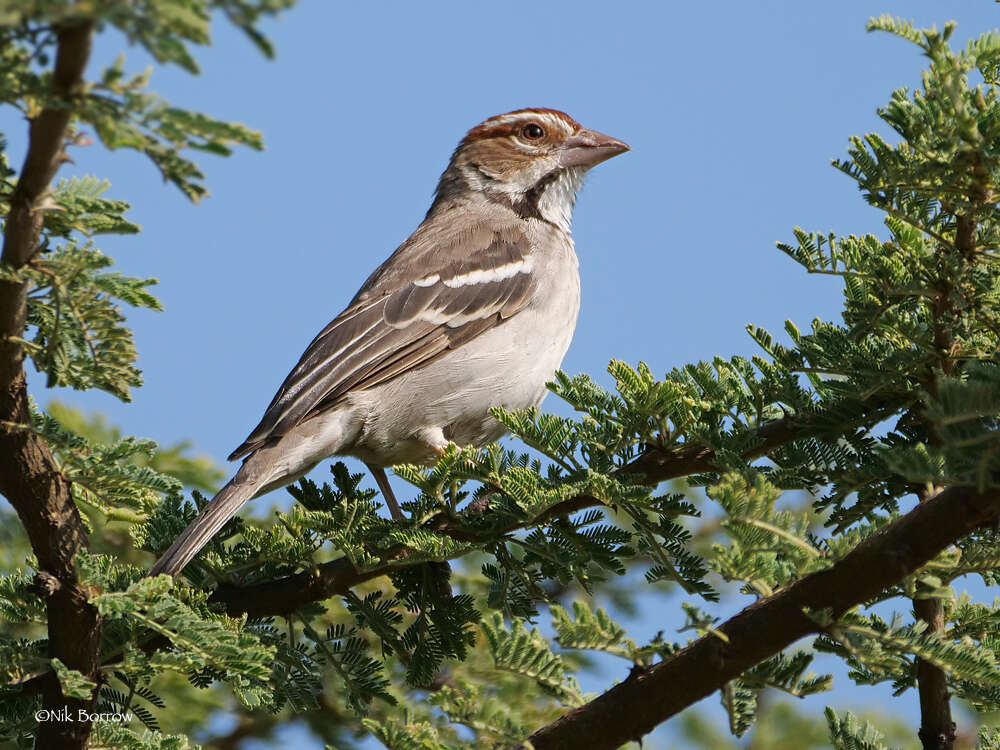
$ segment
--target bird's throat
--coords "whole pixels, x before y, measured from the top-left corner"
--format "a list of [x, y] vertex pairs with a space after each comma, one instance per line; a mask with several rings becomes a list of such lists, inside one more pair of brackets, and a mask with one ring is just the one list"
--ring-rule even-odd
[[538, 212], [543, 219], [557, 226], [564, 231], [569, 232], [572, 220], [572, 213], [576, 198], [583, 182], [586, 170], [578, 167], [560, 170], [552, 179], [547, 180], [547, 184], [541, 185], [541, 190], [536, 203]]

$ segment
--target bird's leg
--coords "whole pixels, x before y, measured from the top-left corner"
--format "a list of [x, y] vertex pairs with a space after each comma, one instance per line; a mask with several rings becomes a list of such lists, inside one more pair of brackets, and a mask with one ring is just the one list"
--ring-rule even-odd
[[404, 516], [391, 488], [384, 469], [380, 467], [376, 467], [366, 463], [367, 467], [372, 474], [380, 490], [393, 519], [402, 519]]

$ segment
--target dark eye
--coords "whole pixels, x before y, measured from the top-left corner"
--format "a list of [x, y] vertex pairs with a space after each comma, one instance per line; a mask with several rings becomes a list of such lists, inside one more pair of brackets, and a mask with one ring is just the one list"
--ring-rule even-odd
[[529, 123], [522, 128], [521, 135], [528, 140], [537, 140], [544, 137], [545, 133], [544, 129], [536, 123]]

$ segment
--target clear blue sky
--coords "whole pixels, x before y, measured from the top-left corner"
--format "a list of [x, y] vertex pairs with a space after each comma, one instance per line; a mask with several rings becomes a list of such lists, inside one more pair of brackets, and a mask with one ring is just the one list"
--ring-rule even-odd
[[[100, 394], [53, 393], [76, 406], [104, 411], [127, 431], [169, 443], [186, 437], [221, 462], [257, 422], [274, 391], [312, 336], [342, 308], [368, 274], [419, 223], [447, 157], [465, 130], [488, 116], [525, 105], [562, 108], [586, 125], [629, 141], [633, 151], [594, 170], [578, 203], [574, 228], [583, 279], [583, 305], [577, 333], [563, 368], [602, 376], [610, 357], [649, 362], [655, 372], [713, 356], [755, 352], [742, 327], [750, 321], [779, 332], [786, 317], [803, 324], [838, 315], [840, 291], [836, 280], [808, 276], [773, 246], [796, 226], [845, 234], [881, 230], [878, 215], [864, 204], [853, 183], [828, 165], [844, 153], [848, 135], [886, 129], [874, 114], [896, 86], [917, 84], [923, 63], [915, 47], [893, 37], [865, 33], [866, 18], [888, 11], [928, 24], [957, 19], [959, 40], [999, 25], [1000, 10], [989, 0], [709, 3], [575, 1], [540, 3], [304, 3], [267, 28], [279, 51], [276, 62], [263, 60], [241, 36], [219, 25], [214, 46], [201, 52], [202, 76], [158, 67], [152, 86], [176, 103], [263, 130], [267, 151], [237, 153], [232, 159], [201, 158], [213, 197], [194, 207], [130, 151], [110, 154], [98, 146], [76, 150], [63, 175], [93, 173], [112, 180], [111, 196], [129, 199], [143, 235], [99, 242], [126, 273], [157, 277], [166, 312], [132, 314], [146, 383], [128, 406]], [[94, 69], [114, 59], [122, 40], [111, 35], [98, 44]], [[25, 129], [7, 116], [0, 123], [20, 159]], [[841, 693], [854, 704], [888, 701], [888, 690]], [[643, 625], [651, 634], [663, 626], [651, 601]], [[133, 48], [126, 61], [136, 71], [148, 61]], [[807, 703], [818, 715], [826, 698]], [[35, 379], [36, 397], [49, 400]]]

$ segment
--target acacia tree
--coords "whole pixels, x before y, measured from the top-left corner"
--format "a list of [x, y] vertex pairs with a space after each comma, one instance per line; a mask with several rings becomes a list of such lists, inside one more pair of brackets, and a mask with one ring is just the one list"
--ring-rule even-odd
[[[396, 467], [414, 488], [402, 519], [386, 518], [373, 492], [338, 462], [324, 486], [305, 481], [289, 489], [296, 503], [264, 523], [234, 519], [177, 581], [144, 576], [147, 566], [192, 519], [202, 495], [185, 502], [178, 465], [205, 488], [214, 480], [152, 444], [39, 410], [28, 398], [24, 367], [27, 358], [55, 385], [102, 389], [125, 399], [140, 380], [120, 303], [157, 308], [148, 280], [117, 275], [91, 238], [106, 232], [135, 233], [124, 202], [103, 197], [108, 185], [90, 177], [53, 181], [69, 150], [93, 133], [107, 146], [138, 149], [194, 201], [204, 192], [191, 148], [227, 153], [232, 145], [259, 146], [259, 136], [248, 129], [170, 106], [118, 63], [91, 82], [83, 79], [94, 33], [115, 26], [161, 61], [197, 71], [190, 45], [206, 43], [213, 14], [238, 25], [268, 54], [256, 22], [288, 4], [285, 0], [166, 0], [144, 3], [0, 2], [0, 100], [27, 115], [29, 148], [20, 172], [0, 160], [4, 239], [0, 279], [0, 490], [18, 515], [19, 529], [4, 527], [6, 575], [0, 581], [0, 738], [37, 747], [183, 748], [209, 713], [233, 700], [240, 722], [221, 747], [297, 716], [338, 746], [367, 731], [389, 748], [614, 748], [636, 739], [708, 694], [719, 693], [737, 737], [750, 729], [765, 688], [803, 695], [827, 689], [830, 677], [806, 672], [817, 650], [841, 657], [858, 684], [891, 683], [900, 696], [915, 690], [921, 711], [920, 742], [926, 750], [955, 747], [952, 697], [985, 711], [1000, 709], [1000, 610], [953, 594], [952, 582], [972, 573], [993, 584], [1000, 566], [1000, 359], [1000, 213], [1000, 34], [984, 34], [958, 53], [949, 47], [952, 25], [939, 32], [880, 17], [869, 26], [908, 38], [932, 60], [919, 91], [897, 90], [880, 114], [899, 138], [895, 146], [875, 134], [852, 139], [847, 158], [834, 164], [858, 184], [866, 201], [886, 214], [886, 237], [794, 232], [794, 242], [778, 246], [808, 272], [841, 276], [845, 301], [841, 322], [814, 321], [807, 333], [788, 322], [786, 344], [751, 326], [761, 354], [687, 365], [657, 379], [648, 368], [611, 361], [615, 393], [585, 377], [559, 374], [550, 389], [579, 412], [575, 420], [530, 411], [494, 413], [534, 454], [452, 446], [434, 468]], [[651, 591], [680, 587], [692, 640], [637, 643], [592, 598], [629, 570], [641, 571]], [[574, 676], [587, 650], [622, 658], [628, 676], [599, 696], [583, 695]], [[828, 708], [829, 739], [836, 748], [884, 748], [876, 729]], [[753, 601], [721, 623], [703, 614], [696, 602], [716, 600], [728, 581]], [[806, 508], [778, 509], [781, 491], [805, 489], [816, 497]], [[701, 544], [702, 511], [714, 504], [721, 514], [713, 544]], [[657, 485], [685, 478], [685, 491], [658, 493]], [[982, 748], [1000, 748], [1000, 734], [982, 731]], [[551, 641], [530, 624], [539, 618], [551, 623]]]

